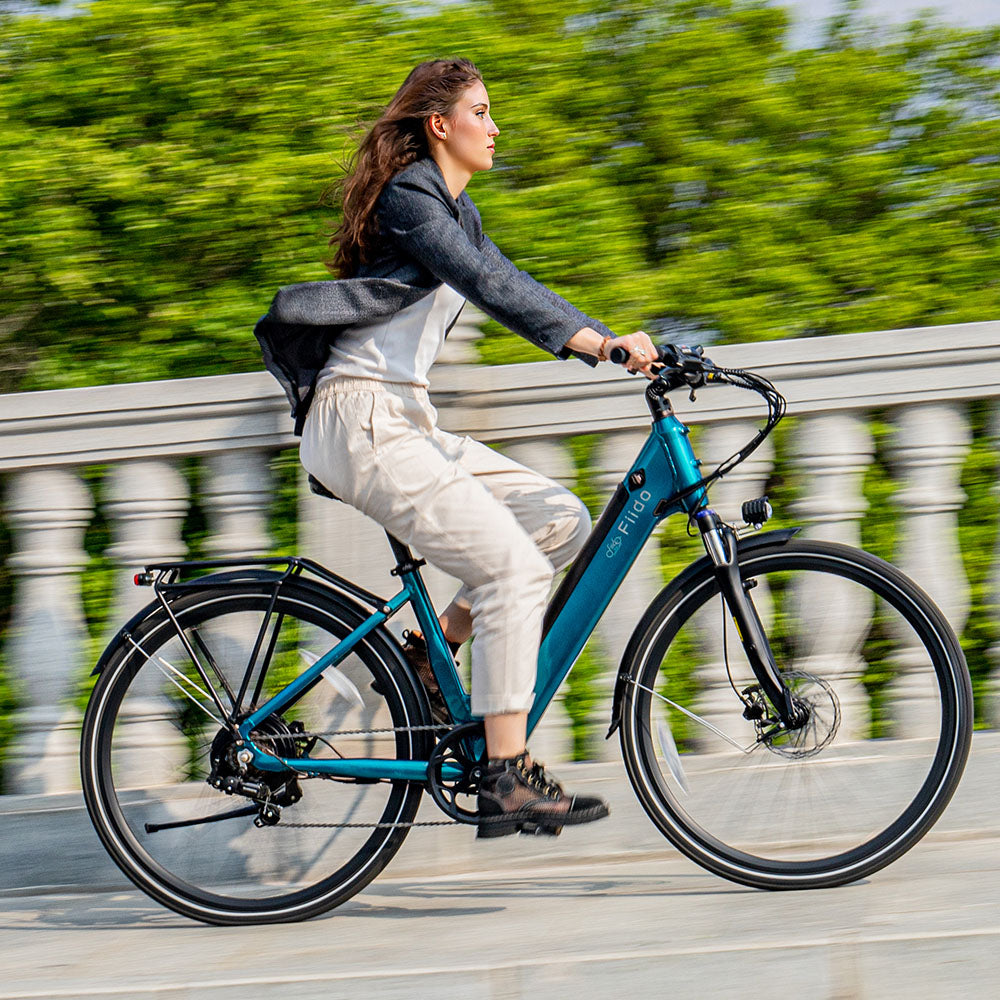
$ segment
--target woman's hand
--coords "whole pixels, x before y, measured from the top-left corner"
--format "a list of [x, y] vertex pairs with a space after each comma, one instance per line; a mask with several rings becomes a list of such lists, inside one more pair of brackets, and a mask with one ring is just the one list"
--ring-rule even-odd
[[640, 372], [648, 378], [656, 377], [649, 367], [657, 361], [657, 351], [648, 335], [641, 331], [622, 337], [603, 337], [596, 331], [589, 327], [584, 327], [566, 342], [566, 346], [573, 351], [590, 354], [602, 361], [608, 361], [612, 348], [621, 347], [629, 354], [624, 367], [631, 372]]
[[654, 378], [654, 374], [649, 367], [657, 361], [657, 351], [650, 338], [645, 332], [639, 331], [633, 334], [605, 340], [598, 355], [600, 360], [608, 360], [613, 349], [619, 347], [625, 349], [629, 355], [623, 366], [630, 372], [640, 372], [648, 378]]

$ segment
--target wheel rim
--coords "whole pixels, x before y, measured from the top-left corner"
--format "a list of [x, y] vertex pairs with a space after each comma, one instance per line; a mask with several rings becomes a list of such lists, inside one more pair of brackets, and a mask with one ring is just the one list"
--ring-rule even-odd
[[[188, 827], [147, 832], [146, 826], [219, 814], [255, 804], [243, 795], [228, 796], [208, 784], [212, 744], [219, 746], [219, 715], [169, 622], [155, 618], [134, 636], [143, 652], [132, 649], [112, 663], [106, 683], [95, 690], [89, 769], [95, 777], [91, 809], [100, 831], [131, 877], [167, 905], [208, 916], [256, 912], [287, 920], [324, 899], [339, 901], [374, 878], [405, 834], [405, 827], [391, 826], [412, 820], [421, 790], [403, 783], [350, 784], [319, 779], [299, 779], [302, 799], [286, 802], [278, 825], [258, 828], [252, 815]], [[277, 721], [262, 727], [285, 746], [289, 723], [299, 723], [309, 733], [391, 729], [417, 723], [412, 697], [366, 645], [337, 667], [336, 685], [321, 681]], [[223, 676], [234, 696], [271, 594], [228, 595], [208, 592], [185, 599], [176, 614], [199, 653], [210, 651], [219, 673], [217, 689], [228, 705]], [[261, 700], [346, 635], [352, 624], [304, 599], [283, 597], [274, 609], [281, 617], [268, 679], [262, 688]], [[317, 741], [311, 756], [412, 757], [425, 740], [412, 732], [325, 737]], [[303, 825], [349, 823], [358, 827]], [[244, 704], [256, 685], [252, 678]]]
[[[783, 754], [777, 746], [769, 749], [730, 687], [712, 636], [721, 635], [721, 604], [711, 576], [704, 576], [652, 629], [637, 686], [631, 694], [626, 736], [638, 761], [633, 774], [642, 802], [663, 831], [685, 852], [718, 871], [738, 879], [763, 873], [793, 882], [824, 874], [869, 870], [887, 863], [920, 837], [946, 803], [962, 764], [965, 727], [956, 724], [956, 665], [934, 614], [909, 604], [905, 584], [891, 576], [883, 578], [847, 557], [813, 551], [798, 555], [785, 551], [745, 556], [743, 574], [759, 580], [752, 593], [774, 643], [779, 666], [828, 686], [834, 700], [819, 695], [828, 710], [826, 744], [800, 756]], [[737, 691], [755, 681], [731, 625], [727, 648]], [[878, 595], [874, 626], [858, 629], [858, 615], [871, 587]], [[652, 693], [669, 694], [681, 687], [672, 699], [705, 721], [693, 721]], [[678, 686], [677, 652], [698, 664]], [[714, 725], [752, 753], [742, 753], [706, 727]], [[929, 645], [930, 658], [914, 651]], [[663, 684], [663, 674], [673, 675], [672, 684]]]

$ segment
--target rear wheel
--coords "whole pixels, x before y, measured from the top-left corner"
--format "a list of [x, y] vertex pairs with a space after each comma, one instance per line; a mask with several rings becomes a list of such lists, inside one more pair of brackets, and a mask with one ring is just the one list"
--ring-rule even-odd
[[[251, 770], [242, 774], [232, 736], [169, 617], [161, 609], [151, 613], [130, 636], [118, 636], [84, 715], [81, 776], [88, 810], [104, 844], [128, 878], [169, 908], [203, 921], [227, 924], [289, 921], [307, 918], [340, 904], [364, 887], [382, 870], [400, 846], [417, 809], [423, 786], [404, 782], [361, 783]], [[360, 622], [359, 612], [326, 591], [301, 581], [286, 581], [269, 615], [273, 581], [192, 590], [171, 602], [171, 610], [229, 714], [238, 702], [246, 715], [347, 635]], [[427, 759], [431, 743], [428, 732], [407, 730], [428, 723], [425, 708], [392, 642], [376, 631], [283, 713], [266, 718], [257, 731], [257, 742], [273, 745], [282, 756]], [[252, 650], [264, 620], [268, 621], [255, 668], [246, 676]]]
[[921, 590], [893, 567], [866, 553], [835, 544], [800, 541], [745, 549], [739, 556], [741, 578], [763, 621], [777, 663], [802, 712], [802, 725], [789, 731], [778, 727], [753, 675], [707, 562], [698, 564], [661, 592], [635, 633], [626, 656], [621, 738], [628, 773], [643, 807], [665, 835], [686, 855], [724, 878], [763, 889], [829, 887], [865, 877], [890, 863], [915, 844], [938, 818], [958, 784], [969, 749], [973, 716], [970, 681], [960, 646], [942, 614]]

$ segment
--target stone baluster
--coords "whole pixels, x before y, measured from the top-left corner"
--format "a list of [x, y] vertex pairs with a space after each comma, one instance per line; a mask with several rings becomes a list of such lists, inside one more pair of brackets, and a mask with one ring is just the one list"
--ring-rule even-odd
[[[504, 453], [516, 461], [549, 477], [572, 491], [575, 486], [576, 472], [566, 442], [559, 439], [539, 437], [518, 439], [504, 446]], [[565, 683], [557, 692], [531, 737], [530, 743], [533, 755], [546, 763], [554, 763], [571, 759], [573, 751], [572, 724], [565, 706]]]
[[188, 508], [189, 492], [187, 482], [171, 460], [136, 460], [122, 462], [113, 467], [109, 475], [107, 495], [104, 512], [111, 526], [112, 542], [106, 553], [116, 567], [113, 620], [109, 623], [112, 634], [137, 610], [151, 599], [150, 590], [135, 587], [133, 576], [148, 563], [182, 559], [187, 551], [180, 534]]
[[[986, 696], [985, 716], [993, 728], [1000, 728], [1000, 640], [987, 651], [992, 665]], [[998, 531], [995, 540], [986, 592], [988, 605], [993, 621], [1000, 621], [1000, 531]], [[1000, 445], [1000, 405], [995, 404], [990, 417], [990, 434], [995, 446]], [[1000, 502], [1000, 481], [993, 484], [993, 494]]]
[[835, 541], [856, 547], [860, 545], [860, 522], [868, 506], [862, 492], [862, 482], [865, 471], [873, 460], [874, 447], [866, 416], [862, 414], [846, 413], [832, 413], [803, 418], [796, 425], [793, 444], [795, 465], [801, 472], [801, 493], [793, 509], [805, 523], [807, 536], [828, 541]]
[[[861, 679], [867, 667], [862, 648], [872, 628], [874, 605], [870, 593], [849, 581], [824, 574], [798, 574], [791, 621], [795, 621], [794, 668], [823, 677], [834, 683], [841, 710], [840, 739], [865, 739], [871, 734], [870, 699]], [[867, 506], [862, 490], [864, 472], [873, 459], [874, 446], [865, 415], [852, 413], [832, 413], [803, 418], [795, 427], [793, 444], [795, 466], [800, 472], [801, 493], [793, 509], [805, 524], [807, 536], [857, 547], [860, 543], [860, 523]]]
[[[729, 616], [722, 616], [721, 599], [711, 604], [693, 624], [697, 638], [696, 671], [698, 680], [697, 713], [726, 731], [731, 732], [734, 716], [733, 693], [728, 679], [721, 626], [725, 622], [727, 646], [735, 677], [745, 685], [753, 680], [748, 669], [738, 671], [738, 666], [745, 662], [736, 632]], [[709, 489], [709, 504], [725, 521], [741, 523], [741, 506], [744, 501], [762, 496], [773, 464], [773, 443], [769, 437], [752, 455]], [[703, 428], [696, 445], [696, 452], [702, 460], [703, 472], [710, 472], [752, 439], [758, 429], [755, 423], [739, 421], [713, 424]], [[752, 592], [755, 604], [766, 626], [770, 618], [770, 596], [762, 584]], [[690, 730], [694, 742], [707, 750], [718, 749], [715, 737], [706, 737], [697, 724]]]
[[[106, 553], [116, 567], [113, 608], [108, 630], [113, 634], [138, 610], [154, 598], [151, 590], [134, 586], [134, 574], [150, 563], [182, 559], [186, 550], [180, 533], [188, 507], [189, 490], [186, 480], [171, 459], [124, 461], [113, 467], [109, 473], [104, 511], [111, 528], [112, 542]], [[130, 687], [130, 698], [123, 706], [121, 719], [130, 725], [118, 740], [120, 754], [135, 754], [129, 765], [130, 773], [138, 775], [140, 766], [148, 782], [166, 784], [179, 781], [187, 753], [176, 724], [177, 708], [172, 698], [176, 690], [159, 671], [150, 668]]]
[[272, 498], [272, 485], [267, 452], [259, 449], [212, 454], [205, 461], [206, 478], [202, 499], [212, 532], [204, 544], [208, 556], [226, 557], [249, 557], [268, 554], [271, 542], [267, 518]]
[[[969, 591], [958, 544], [957, 511], [965, 497], [959, 486], [961, 467], [971, 438], [964, 407], [959, 404], [928, 403], [904, 407], [895, 416], [895, 433], [891, 457], [903, 488], [894, 496], [901, 513], [901, 538], [894, 558], [897, 565], [930, 595], [946, 617], [957, 635], [961, 635], [969, 610]], [[900, 735], [926, 735], [936, 723], [931, 714], [937, 701], [927, 682], [922, 653], [912, 644], [913, 632], [893, 618], [901, 648], [896, 651], [898, 675], [892, 683], [893, 717]]]
[[75, 470], [51, 468], [20, 472], [13, 475], [8, 492], [6, 512], [12, 529], [14, 552], [8, 563], [16, 581], [14, 604], [5, 658], [20, 691], [21, 707], [14, 718], [16, 736], [6, 776], [9, 791], [24, 793], [61, 792], [78, 787], [78, 715], [69, 703], [86, 668], [87, 638], [80, 591], [80, 572], [88, 560], [83, 547], [84, 531], [91, 518], [94, 501]]
[[[623, 653], [631, 634], [662, 584], [658, 541], [654, 535], [646, 544], [606, 610], [596, 630], [603, 659], [603, 668], [597, 682], [598, 696], [594, 714], [595, 738], [592, 742], [594, 755], [601, 760], [616, 759], [619, 755], [617, 740], [605, 740], [610, 725], [615, 684]], [[612, 432], [603, 436], [597, 448], [597, 485], [602, 496], [609, 499], [623, 478], [648, 437], [648, 429]]]

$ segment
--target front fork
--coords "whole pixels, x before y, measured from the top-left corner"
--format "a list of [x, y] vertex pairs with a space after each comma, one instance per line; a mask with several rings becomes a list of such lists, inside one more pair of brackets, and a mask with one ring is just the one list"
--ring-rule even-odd
[[715, 512], [706, 508], [694, 515], [706, 550], [714, 565], [717, 580], [752, 670], [760, 685], [761, 690], [776, 712], [783, 728], [797, 729], [804, 723], [803, 712], [796, 704], [778, 669], [761, 621], [749, 592], [750, 588], [741, 578], [737, 557], [737, 537], [733, 528], [721, 520]]

